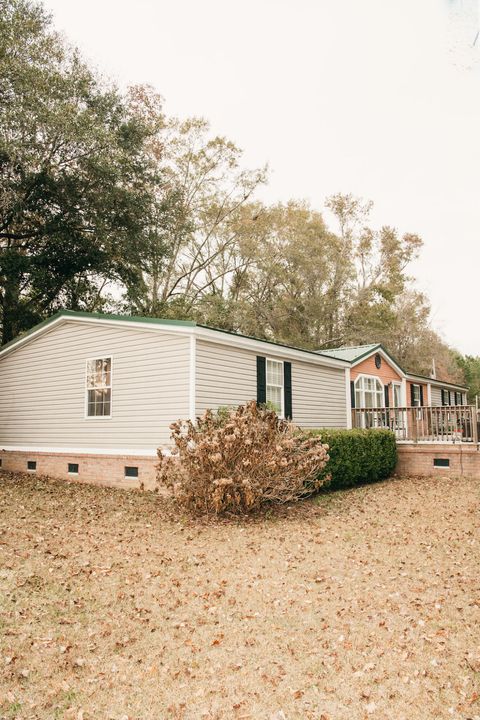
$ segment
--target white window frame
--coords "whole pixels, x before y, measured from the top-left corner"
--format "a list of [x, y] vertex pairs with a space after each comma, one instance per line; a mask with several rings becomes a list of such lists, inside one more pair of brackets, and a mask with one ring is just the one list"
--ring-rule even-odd
[[[281, 387], [281, 411], [277, 414], [280, 419], [285, 419], [285, 392], [284, 365], [284, 361], [276, 358], [270, 357], [265, 357], [265, 391], [266, 401], [268, 404], [267, 392], [268, 386], [279, 388], [277, 387]], [[281, 366], [282, 386], [270, 383], [268, 383], [268, 362], [274, 362], [280, 364]]]
[[[107, 420], [112, 418], [112, 411], [113, 407], [112, 403], [113, 395], [113, 366], [114, 360], [112, 355], [107, 353], [103, 354], [99, 354], [93, 357], [87, 358], [85, 362], [84, 391], [84, 420]], [[88, 413], [88, 390], [93, 388], [88, 388], [87, 384], [88, 372], [88, 366], [89, 362], [97, 361], [98, 360], [110, 360], [110, 384], [108, 388], [110, 391], [110, 415], [94, 415], [90, 416]]]
[[[403, 395], [402, 387], [402, 383], [401, 382], [393, 381], [392, 384], [392, 403], [393, 407], [402, 407], [403, 403], [402, 395]], [[400, 402], [398, 406], [395, 403], [395, 389], [398, 388]]]
[[355, 379], [354, 383], [355, 401], [355, 408], [359, 407], [359, 409], [370, 409], [365, 407], [365, 390], [363, 386], [360, 390], [362, 394], [362, 406], [357, 406], [357, 383], [359, 380], [370, 379], [379, 382], [381, 387], [382, 403], [380, 406], [373, 406], [376, 408], [385, 409], [385, 397], [384, 384], [378, 376], [374, 375], [363, 374], [359, 374]]

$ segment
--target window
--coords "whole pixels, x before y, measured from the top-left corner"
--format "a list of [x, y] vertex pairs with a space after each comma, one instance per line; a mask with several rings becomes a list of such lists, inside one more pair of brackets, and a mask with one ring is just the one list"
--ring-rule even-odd
[[283, 362], [274, 360], [267, 359], [266, 364], [266, 401], [275, 411], [280, 417], [284, 417], [284, 373]]
[[76, 463], [68, 463], [68, 473], [71, 474], [78, 474], [79, 470], [79, 465]]
[[393, 401], [394, 407], [401, 407], [402, 403], [401, 398], [401, 385], [397, 383], [393, 383]]
[[462, 399], [462, 393], [460, 392], [455, 392], [455, 404], [457, 405], [461, 405], [463, 404]]
[[138, 476], [138, 467], [134, 466], [125, 466], [124, 471], [125, 477], [132, 478], [137, 478]]
[[27, 461], [27, 470], [32, 471], [36, 471], [36, 467], [37, 465], [36, 461]]
[[433, 462], [433, 466], [436, 467], [450, 467], [450, 460], [446, 458], [434, 458]]
[[87, 404], [87, 417], [111, 417], [111, 373], [112, 358], [104, 358], [87, 360], [86, 382]]
[[446, 406], [458, 404], [457, 401], [457, 394], [453, 391], [448, 390], [444, 389], [446, 390], [442, 390], [442, 404]]
[[359, 376], [355, 382], [355, 406], [358, 408], [383, 408], [385, 399], [383, 387], [382, 383], [376, 377], [366, 376]]
[[421, 405], [421, 392], [420, 385], [416, 384], [412, 384], [411, 387], [411, 393], [412, 407], [420, 407]]

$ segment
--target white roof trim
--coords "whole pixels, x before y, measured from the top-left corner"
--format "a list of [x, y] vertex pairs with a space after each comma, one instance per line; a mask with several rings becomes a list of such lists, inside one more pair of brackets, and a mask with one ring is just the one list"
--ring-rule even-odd
[[19, 338], [7, 347], [0, 349], [0, 358], [4, 355], [6, 355], [41, 335], [50, 331], [59, 325], [72, 322], [89, 323], [117, 326], [126, 326], [138, 330], [155, 332], [159, 330], [171, 333], [172, 332], [189, 335], [196, 326], [185, 326], [153, 324], [141, 323], [127, 320], [115, 320], [107, 318], [102, 318], [68, 315], [61, 315], [50, 322], [35, 330], [27, 333]]
[[195, 332], [197, 339], [219, 344], [233, 346], [262, 353], [269, 356], [302, 361], [320, 365], [341, 368], [350, 367], [350, 362], [320, 355], [313, 351], [309, 351], [292, 348], [260, 340], [223, 332], [197, 326], [190, 329]]
[[162, 332], [170, 334], [178, 334], [186, 336], [193, 336], [199, 339], [219, 344], [241, 348], [289, 359], [298, 360], [324, 366], [343, 368], [350, 365], [348, 361], [327, 357], [314, 352], [287, 347], [281, 345], [218, 330], [190, 325], [183, 326], [179, 325], [144, 323], [128, 320], [66, 315], [61, 316], [22, 337], [7, 347], [0, 351], [0, 358], [45, 333], [64, 323], [90, 323], [117, 327], [122, 326], [144, 332]]
[[447, 381], [443, 381], [436, 379], [419, 376], [412, 374], [406, 374], [407, 379], [414, 382], [421, 384], [430, 384], [439, 387], [451, 388], [463, 391], [468, 391], [468, 387], [454, 384]]
[[360, 363], [362, 363], [373, 355], [379, 354], [390, 366], [394, 368], [398, 375], [402, 378], [406, 377], [404, 370], [399, 366], [397, 364], [381, 347], [378, 347], [371, 350], [371, 351], [355, 361], [349, 363], [351, 367], [354, 367]]

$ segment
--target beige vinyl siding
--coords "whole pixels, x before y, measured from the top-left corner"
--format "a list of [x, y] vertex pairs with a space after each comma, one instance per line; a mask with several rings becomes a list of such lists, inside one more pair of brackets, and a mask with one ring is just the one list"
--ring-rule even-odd
[[[168, 426], [172, 420], [189, 415], [189, 337], [161, 331], [150, 331], [85, 322], [74, 321], [55, 327], [0, 359], [0, 445], [65, 447], [154, 448], [168, 442], [170, 432]], [[85, 379], [87, 359], [112, 356], [112, 418], [85, 418]]]
[[[196, 414], [200, 416], [207, 408], [216, 409], [220, 406], [235, 406], [256, 398], [256, 355], [262, 355], [277, 360], [286, 360], [274, 347], [274, 352], [268, 354], [230, 347], [226, 345], [199, 340], [196, 344]], [[307, 362], [292, 360], [292, 395], [293, 421], [306, 428], [325, 427], [346, 427], [346, 400], [345, 371], [341, 368], [329, 367]]]
[[195, 410], [197, 415], [203, 414], [206, 409], [216, 409], [222, 406], [237, 406], [252, 399], [256, 399], [256, 354], [251, 351], [224, 345], [196, 340], [196, 391]]
[[346, 393], [346, 386], [345, 371], [341, 368], [336, 368], [305, 363], [292, 362], [292, 395], [293, 419], [300, 426], [306, 428], [316, 428], [320, 427], [333, 428], [345, 428], [347, 424]]
[[[433, 384], [431, 388], [432, 406], [441, 406], [442, 404], [442, 386], [433, 386]], [[443, 389], [450, 392], [450, 396], [453, 404], [455, 397], [455, 390], [447, 387], [444, 387]], [[466, 392], [457, 390], [456, 392], [460, 392], [462, 400], [462, 404], [466, 404]]]

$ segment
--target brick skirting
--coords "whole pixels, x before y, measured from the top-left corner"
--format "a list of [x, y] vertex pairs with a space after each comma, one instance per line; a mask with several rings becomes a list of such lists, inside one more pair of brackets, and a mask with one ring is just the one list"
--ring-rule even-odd
[[[24, 472], [28, 471], [28, 461], [36, 462], [36, 470], [31, 474], [46, 475], [56, 478], [129, 489], [134, 488], [140, 488], [142, 483], [145, 489], [153, 490], [155, 486], [155, 467], [157, 463], [157, 457], [151, 457], [128, 455], [80, 454], [15, 451], [0, 450], [1, 469], [15, 472], [19, 471]], [[125, 477], [125, 470], [126, 466], [138, 468], [138, 478], [132, 477]], [[68, 463], [78, 464], [78, 474], [68, 473]]]
[[[401, 443], [397, 445], [398, 455], [398, 461], [396, 471], [398, 475], [411, 475], [436, 476], [441, 475], [464, 476], [480, 479], [480, 452], [478, 444], [457, 443], [423, 443], [413, 444]], [[440, 461], [449, 460], [449, 466], [434, 466], [434, 460]]]
[[[151, 490], [155, 489], [155, 469], [158, 458], [152, 457], [129, 455], [78, 454], [14, 451], [0, 450], [1, 470], [27, 472], [29, 461], [36, 462], [35, 474], [89, 483], [129, 489], [143, 487]], [[412, 444], [402, 443], [397, 445], [398, 455], [397, 474], [426, 476], [439, 475], [466, 476], [480, 479], [480, 451], [478, 445], [462, 443], [424, 443]], [[138, 478], [124, 476], [126, 466], [138, 468]], [[68, 463], [78, 463], [78, 474], [68, 473]], [[434, 460], [449, 460], [449, 467], [434, 465]]]

